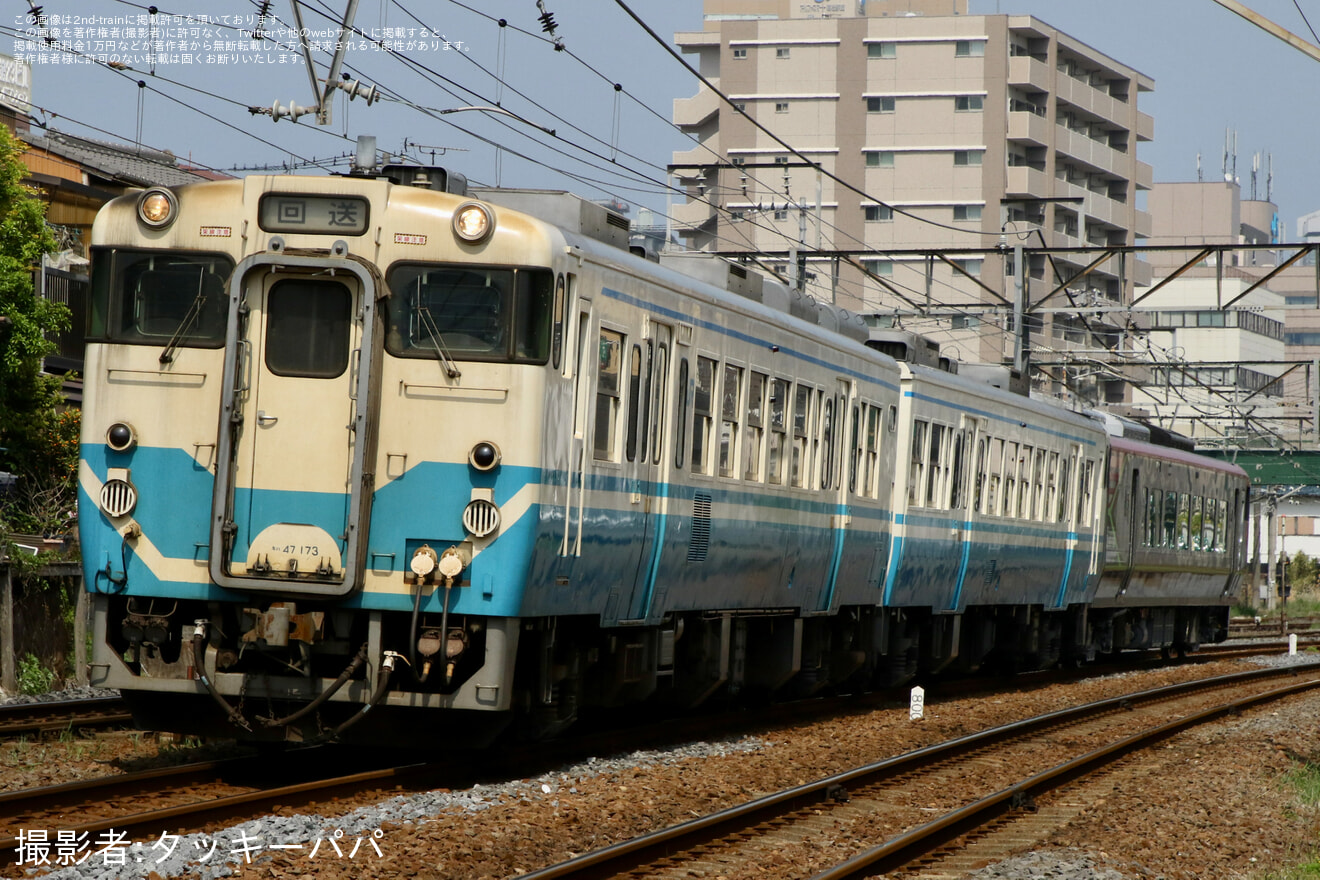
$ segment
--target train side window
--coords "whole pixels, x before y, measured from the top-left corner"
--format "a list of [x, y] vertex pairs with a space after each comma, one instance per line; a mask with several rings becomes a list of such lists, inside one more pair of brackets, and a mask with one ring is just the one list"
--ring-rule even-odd
[[808, 477], [810, 469], [810, 462], [808, 458], [810, 451], [808, 432], [813, 388], [799, 384], [795, 389], [790, 473], [792, 486], [803, 487], [809, 486]]
[[551, 339], [551, 351], [552, 367], [557, 370], [561, 368], [564, 339], [565, 311], [567, 303], [565, 276], [561, 273], [557, 277], [554, 294], [553, 307], [553, 321]]
[[1016, 517], [1018, 450], [1018, 442], [1007, 442], [1005, 447], [1004, 472], [1003, 516], [1010, 517]]
[[834, 461], [834, 440], [835, 428], [834, 424], [835, 402], [831, 395], [823, 398], [821, 409], [821, 469], [820, 488], [825, 491], [831, 488], [833, 479]]
[[1190, 520], [1190, 496], [1186, 493], [1179, 493], [1178, 522], [1178, 549], [1190, 549], [1190, 536], [1189, 532]]
[[662, 342], [658, 347], [652, 372], [651, 419], [651, 445], [652, 463], [659, 465], [662, 453], [662, 439], [664, 435], [664, 413], [665, 391], [667, 386], [668, 346]]
[[674, 423], [674, 438], [675, 466], [679, 468], [684, 467], [686, 450], [685, 443], [688, 408], [689, 360], [685, 357], [680, 360], [675, 404], [676, 416]]
[[1160, 489], [1146, 488], [1146, 535], [1145, 544], [1149, 547], [1157, 547], [1161, 545], [1162, 501], [1164, 495]]
[[739, 437], [739, 419], [741, 403], [742, 368], [729, 364], [725, 364], [721, 400], [721, 420], [719, 458], [719, 476], [736, 477], [736, 465]]
[[861, 404], [854, 404], [852, 411], [848, 489], [850, 493], [857, 494], [860, 468], [864, 458], [864, 436], [861, 429], [864, 414], [869, 407]]
[[1196, 549], [1202, 551], [1209, 551], [1213, 548], [1214, 533], [1213, 500], [1197, 496], [1194, 500], [1194, 508], [1195, 516], [1193, 526], [1193, 532]]
[[882, 411], [880, 407], [870, 406], [867, 413], [865, 474], [864, 479], [864, 488], [866, 496], [873, 498], [878, 497], [879, 439], [881, 427]]
[[1045, 520], [1045, 513], [1043, 508], [1045, 492], [1045, 451], [1038, 446], [1036, 450], [1036, 459], [1031, 468], [1031, 519], [1041, 521]]
[[981, 512], [984, 502], [986, 471], [987, 441], [985, 437], [979, 437], [976, 444], [976, 456], [973, 479], [974, 483], [972, 504], [971, 511]]
[[[1057, 488], [1057, 502], [1055, 508], [1055, 522], [1066, 522], [1071, 485], [1070, 481], [1071, 471], [1071, 458], [1067, 454], [1061, 457]], [[1077, 529], [1081, 528], [1083, 524], [1077, 523]]]
[[1031, 500], [1031, 479], [1034, 456], [1034, 447], [1023, 444], [1020, 449], [1018, 476], [1018, 497], [1016, 507], [1018, 517], [1022, 519], [1030, 519], [1034, 516], [1030, 506]]
[[983, 501], [980, 509], [983, 514], [996, 516], [1000, 513], [998, 506], [1002, 496], [1001, 487], [1003, 467], [1003, 456], [1004, 442], [1002, 438], [992, 437], [988, 439], [988, 458], [986, 464], [986, 489]]
[[772, 389], [770, 405], [770, 419], [767, 458], [767, 473], [768, 481], [773, 484], [780, 484], [784, 483], [785, 460], [787, 456], [787, 410], [790, 384], [785, 380], [775, 379], [772, 383]]
[[761, 480], [762, 446], [765, 424], [765, 397], [769, 378], [765, 374], [753, 371], [749, 374], [747, 407], [743, 457], [744, 467], [744, 480], [757, 481]]
[[1216, 536], [1214, 549], [1219, 552], [1225, 552], [1228, 548], [1228, 509], [1227, 500], [1217, 500], [1217, 507], [1215, 531]]
[[1162, 547], [1172, 548], [1176, 546], [1177, 514], [1177, 493], [1170, 491], [1166, 491], [1164, 500], [1163, 521], [1163, 534], [1161, 543]]
[[922, 420], [914, 420], [910, 456], [909, 485], [909, 506], [920, 506], [923, 500], [922, 491], [924, 487], [925, 467], [925, 457], [927, 453], [927, 423]]
[[890, 405], [888, 413], [888, 431], [895, 434], [898, 421], [898, 407], [895, 405]]
[[1043, 509], [1041, 515], [1041, 519], [1046, 522], [1058, 522], [1056, 499], [1058, 491], [1058, 465], [1059, 455], [1057, 451], [1048, 451], [1045, 466], [1045, 488], [1043, 494]]
[[697, 357], [697, 377], [693, 410], [694, 411], [691, 466], [694, 473], [710, 474], [710, 442], [713, 417], [712, 404], [714, 399], [717, 362], [711, 358]]
[[616, 453], [616, 429], [620, 407], [622, 359], [624, 348], [624, 338], [621, 333], [601, 328], [599, 335], [596, 404], [593, 450], [593, 457], [598, 460], [614, 460]]
[[[625, 454], [628, 462], [634, 462], [637, 457], [638, 433], [638, 422], [640, 406], [642, 378], [642, 351], [640, 345], [633, 344], [631, 357], [628, 394]], [[644, 450], [641, 458], [645, 459]]]

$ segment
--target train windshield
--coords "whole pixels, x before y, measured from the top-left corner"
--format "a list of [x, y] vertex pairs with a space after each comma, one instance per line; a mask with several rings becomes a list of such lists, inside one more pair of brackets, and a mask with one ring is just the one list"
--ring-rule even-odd
[[554, 278], [549, 270], [407, 264], [394, 267], [388, 280], [391, 292], [387, 305], [389, 325], [386, 347], [391, 354], [407, 357], [436, 357], [438, 351], [457, 360], [506, 361], [543, 364], [548, 360]]
[[195, 254], [137, 251], [121, 249], [95, 249], [93, 253], [92, 282], [88, 337], [120, 342], [165, 345], [171, 342], [184, 347], [216, 348], [224, 345], [228, 310], [225, 286], [235, 264], [228, 257], [216, 254]]

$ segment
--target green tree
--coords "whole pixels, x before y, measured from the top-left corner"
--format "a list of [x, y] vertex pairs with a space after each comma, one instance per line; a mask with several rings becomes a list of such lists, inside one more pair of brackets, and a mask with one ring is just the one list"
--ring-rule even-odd
[[[20, 160], [22, 145], [5, 129], [0, 126], [0, 319], [0, 414], [0, 468], [19, 475], [19, 495], [0, 512], [0, 525], [23, 531], [45, 531], [72, 509], [72, 473], [68, 467], [67, 439], [71, 423], [76, 431], [77, 417], [60, 414], [60, 379], [41, 373], [42, 358], [54, 348], [47, 335], [69, 327], [70, 317], [67, 307], [41, 298], [35, 290], [32, 273], [40, 268], [42, 255], [56, 250], [55, 240], [44, 220], [45, 206], [33, 191], [22, 182], [28, 173]], [[65, 496], [61, 503], [54, 496]]]

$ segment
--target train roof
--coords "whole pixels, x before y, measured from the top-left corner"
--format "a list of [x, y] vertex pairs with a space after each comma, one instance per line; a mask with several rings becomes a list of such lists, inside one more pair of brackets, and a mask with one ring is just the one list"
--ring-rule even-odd
[[1118, 436], [1110, 436], [1110, 448], [1136, 455], [1196, 466], [1201, 469], [1235, 475], [1245, 480], [1249, 477], [1241, 467], [1233, 463], [1171, 447], [1149, 443]]

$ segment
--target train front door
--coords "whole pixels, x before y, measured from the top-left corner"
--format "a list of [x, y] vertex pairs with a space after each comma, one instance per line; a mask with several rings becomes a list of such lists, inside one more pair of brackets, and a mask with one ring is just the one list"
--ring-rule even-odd
[[[371, 486], [363, 486], [363, 464], [371, 430], [366, 411], [370, 398], [371, 333], [367, 333], [364, 357], [364, 326], [372, 328], [373, 279], [363, 270], [331, 273], [311, 258], [285, 257], [280, 265], [258, 266], [233, 274], [230, 361], [226, 370], [225, 401], [213, 521], [211, 567], [214, 579], [225, 586], [317, 595], [345, 595], [355, 588], [360, 531]], [[285, 265], [300, 259], [311, 261], [312, 266]]]

